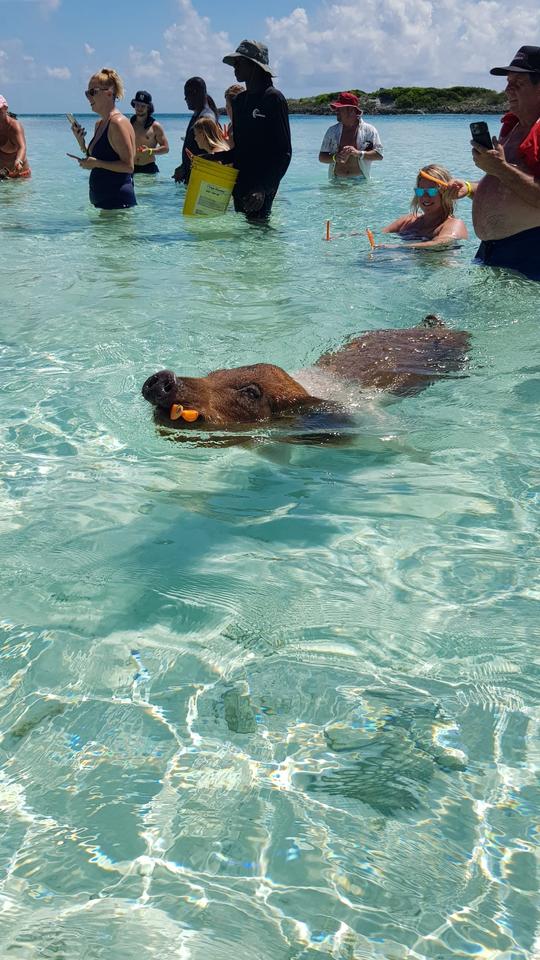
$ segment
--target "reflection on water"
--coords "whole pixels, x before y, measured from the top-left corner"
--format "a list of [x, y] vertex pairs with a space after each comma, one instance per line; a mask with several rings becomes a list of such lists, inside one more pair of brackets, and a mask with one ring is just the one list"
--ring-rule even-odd
[[[26, 120], [34, 173], [32, 182], [0, 187], [6, 278], [1, 290], [1, 569], [0, 689], [0, 936], [6, 957], [122, 960], [163, 958], [292, 960], [398, 958], [524, 960], [538, 953], [537, 807], [538, 680], [532, 666], [536, 636], [537, 386], [537, 288], [521, 278], [472, 267], [475, 240], [437, 257], [370, 255], [362, 230], [377, 230], [409, 205], [407, 185], [431, 142], [462, 176], [474, 176], [458, 118], [380, 118], [387, 157], [366, 189], [332, 189], [315, 160], [327, 119], [294, 119], [295, 160], [269, 230], [257, 230], [232, 215], [208, 225], [181, 220], [182, 191], [168, 180], [176, 159], [165, 159], [157, 181], [140, 188], [138, 208], [106, 220], [87, 206], [87, 181], [69, 166], [58, 181], [58, 152], [71, 137], [63, 119]], [[361, 393], [351, 419], [335, 436], [326, 422], [227, 434], [157, 428], [139, 389], [150, 372], [168, 366], [194, 376], [219, 367], [269, 360], [294, 373], [364, 329], [411, 326], [428, 313], [441, 314], [451, 327], [472, 332], [468, 372], [398, 401]], [[361, 234], [325, 243], [325, 219], [336, 233]], [[185, 122], [170, 118], [166, 128], [177, 141]]]

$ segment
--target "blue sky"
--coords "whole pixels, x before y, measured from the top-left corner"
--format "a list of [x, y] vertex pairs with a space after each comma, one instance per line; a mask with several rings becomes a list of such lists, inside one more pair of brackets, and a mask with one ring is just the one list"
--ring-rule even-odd
[[223, 102], [223, 90], [233, 79], [232, 70], [221, 63], [222, 55], [233, 50], [244, 37], [264, 40], [269, 45], [271, 61], [278, 75], [277, 85], [290, 97], [353, 87], [372, 90], [382, 85], [432, 85], [473, 84], [502, 89], [503, 81], [488, 75], [490, 66], [507, 64], [520, 45], [540, 42], [536, 0], [518, 0], [513, 6], [502, 0], [395, 0], [307, 0], [299, 7], [291, 0], [237, 4], [214, 0], [107, 0], [0, 0], [0, 89], [15, 112], [82, 112], [85, 103], [83, 93], [90, 74], [102, 66], [114, 66], [123, 77], [130, 98], [138, 88], [151, 90], [158, 113], [184, 110], [182, 89], [185, 78], [196, 73], [205, 77], [217, 101]]

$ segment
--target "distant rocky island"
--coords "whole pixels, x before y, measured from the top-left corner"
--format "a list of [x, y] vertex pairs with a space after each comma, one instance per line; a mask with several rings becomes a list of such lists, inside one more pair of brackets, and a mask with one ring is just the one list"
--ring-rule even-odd
[[[418, 87], [403, 87], [381, 88], [371, 93], [360, 90], [352, 90], [359, 98], [362, 109], [366, 114], [432, 114], [436, 113], [499, 114], [507, 109], [506, 95], [486, 88], [478, 87], [455, 86], [448, 88]], [[290, 114], [302, 114], [325, 115], [334, 113], [330, 105], [339, 95], [339, 91], [298, 99], [288, 99]]]

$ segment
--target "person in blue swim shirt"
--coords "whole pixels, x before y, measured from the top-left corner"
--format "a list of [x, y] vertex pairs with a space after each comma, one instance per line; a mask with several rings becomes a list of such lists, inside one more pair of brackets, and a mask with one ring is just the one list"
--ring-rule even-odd
[[85, 141], [85, 131], [76, 121], [71, 127], [81, 149], [87, 154], [84, 158], [77, 158], [81, 168], [90, 170], [90, 201], [97, 208], [109, 210], [127, 208], [136, 205], [133, 178], [135, 155], [135, 135], [132, 125], [116, 106], [116, 100], [121, 99], [124, 93], [124, 86], [117, 72], [110, 68], [105, 68], [91, 77], [85, 94], [93, 111], [101, 117], [96, 124], [93, 138], [87, 148]]

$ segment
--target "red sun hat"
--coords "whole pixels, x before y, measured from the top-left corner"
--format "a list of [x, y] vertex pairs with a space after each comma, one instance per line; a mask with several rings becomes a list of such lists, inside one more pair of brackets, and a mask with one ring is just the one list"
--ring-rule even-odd
[[349, 107], [353, 107], [359, 112], [361, 112], [359, 102], [359, 98], [354, 94], [350, 92], [341, 92], [336, 102], [333, 102], [329, 105], [334, 109]]

